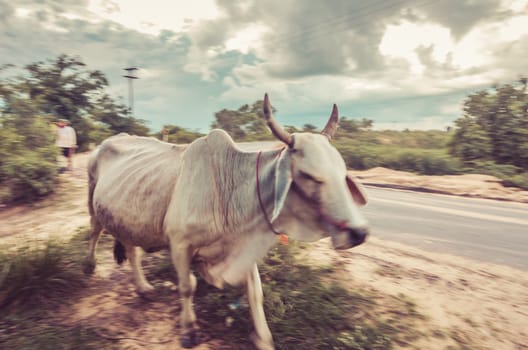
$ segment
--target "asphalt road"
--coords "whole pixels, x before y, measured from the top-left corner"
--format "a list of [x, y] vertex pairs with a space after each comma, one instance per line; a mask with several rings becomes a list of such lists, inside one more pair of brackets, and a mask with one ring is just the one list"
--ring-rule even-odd
[[426, 250], [457, 255], [487, 262], [507, 265], [528, 271], [528, 204], [450, 196], [443, 195], [367, 187], [369, 202], [362, 210], [370, 223], [372, 236], [419, 247]]

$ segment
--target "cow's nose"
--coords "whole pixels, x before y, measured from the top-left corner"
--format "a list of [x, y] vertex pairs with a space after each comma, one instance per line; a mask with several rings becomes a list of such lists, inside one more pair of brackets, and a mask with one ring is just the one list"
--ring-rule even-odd
[[350, 247], [353, 247], [362, 244], [365, 240], [369, 234], [369, 229], [365, 227], [360, 227], [362, 228], [352, 228], [348, 230], [349, 241], [350, 243]]

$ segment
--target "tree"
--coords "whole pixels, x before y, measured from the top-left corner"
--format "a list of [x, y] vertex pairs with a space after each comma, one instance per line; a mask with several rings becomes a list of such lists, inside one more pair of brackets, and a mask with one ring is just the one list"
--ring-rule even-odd
[[451, 154], [461, 157], [464, 161], [491, 160], [500, 164], [508, 164], [523, 168], [528, 170], [528, 95], [526, 91], [526, 78], [521, 78], [517, 84], [496, 85], [492, 91], [483, 90], [469, 96], [464, 105], [464, 115], [455, 122], [457, 127], [450, 145]]
[[233, 139], [237, 141], [248, 140], [264, 140], [273, 138], [267, 128], [266, 123], [259, 115], [263, 108], [263, 100], [258, 100], [250, 106], [246, 104], [242, 106], [237, 110], [232, 110], [224, 109], [215, 113], [215, 121], [212, 123], [211, 128], [219, 128], [224, 130], [230, 134]]
[[449, 145], [450, 153], [462, 159], [467, 162], [472, 162], [480, 160], [491, 160], [492, 156], [492, 147], [490, 138], [486, 132], [477, 122], [476, 118], [467, 115], [455, 121], [457, 129]]
[[19, 78], [16, 84], [16, 91], [26, 96], [37, 106], [37, 110], [51, 119], [65, 118], [69, 120], [72, 126], [76, 131], [80, 150], [85, 150], [96, 130], [101, 134], [113, 134], [125, 132], [141, 135], [148, 135], [148, 130], [143, 121], [131, 117], [128, 108], [115, 102], [105, 91], [109, 84], [103, 73], [97, 70], [89, 70], [80, 59], [65, 55], [61, 55], [56, 59], [30, 64], [25, 67], [28, 75]]
[[0, 203], [7, 204], [18, 202], [30, 202], [53, 191], [57, 177], [57, 150], [55, 146], [52, 131], [46, 119], [38, 113], [34, 105], [24, 98], [19, 98], [14, 91], [4, 83], [0, 96], [3, 101], [9, 100], [9, 104], [2, 103], [4, 107], [0, 109]]
[[317, 131], [317, 127], [315, 125], [308, 123], [306, 124], [304, 124], [303, 127], [302, 131], [305, 132], [309, 132], [313, 133]]
[[302, 131], [297, 128], [297, 127], [289, 125], [284, 125], [284, 128], [287, 132], [292, 133], [300, 132]]
[[129, 108], [121, 104], [117, 104], [108, 94], [102, 94], [92, 106], [90, 110], [90, 115], [93, 120], [101, 123], [106, 126], [111, 134], [126, 133], [142, 136], [148, 135], [149, 130], [145, 125], [145, 121], [128, 115], [130, 114]]
[[349, 119], [346, 117], [341, 117], [339, 120], [339, 126], [338, 130], [344, 131], [342, 132], [345, 133], [353, 133], [359, 131], [359, 126], [357, 122], [355, 120]]
[[339, 120], [339, 127], [337, 133], [337, 138], [345, 136], [351, 136], [351, 134], [355, 134], [361, 131], [366, 131], [372, 129], [373, 125], [373, 120], [365, 118], [363, 118], [360, 120], [350, 119], [346, 117], [341, 117]]
[[162, 139], [163, 131], [167, 132], [168, 138], [168, 142], [172, 143], [181, 144], [191, 143], [191, 142], [200, 137], [205, 135], [197, 131], [191, 131], [187, 129], [174, 125], [165, 125], [162, 130], [155, 135], [157, 138]]
[[362, 118], [359, 123], [359, 128], [363, 130], [368, 130], [372, 129], [373, 125], [373, 121], [372, 119]]
[[[60, 118], [68, 119], [76, 130], [79, 147], [81, 151], [87, 148], [89, 142], [97, 142], [115, 133], [124, 132], [146, 136], [148, 130], [142, 121], [131, 117], [127, 108], [115, 102], [105, 91], [108, 85], [106, 78], [100, 71], [87, 69], [84, 63], [76, 58], [62, 55], [55, 59], [31, 64], [25, 67], [25, 73], [15, 77], [1, 77], [0, 82], [0, 202], [9, 203], [20, 201], [31, 201], [53, 191], [57, 178], [57, 149], [54, 145], [54, 134], [50, 123]], [[2, 65], [0, 69], [2, 73], [12, 65]]]

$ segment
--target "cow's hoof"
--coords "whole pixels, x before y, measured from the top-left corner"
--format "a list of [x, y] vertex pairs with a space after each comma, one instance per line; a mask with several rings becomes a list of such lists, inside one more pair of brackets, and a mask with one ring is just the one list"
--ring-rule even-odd
[[209, 340], [210, 340], [210, 337], [206, 334], [200, 331], [200, 329], [195, 326], [195, 328], [187, 332], [180, 337], [180, 342], [182, 347], [185, 348], [192, 348]]
[[140, 289], [136, 290], [136, 292], [140, 298], [141, 298], [148, 301], [152, 301], [156, 299], [156, 291], [153, 287], [152, 289]]
[[254, 345], [256, 349], [261, 350], [275, 350], [275, 348], [272, 340], [270, 339], [266, 341], [259, 337], [258, 336], [255, 332], [253, 332], [250, 337], [250, 339]]
[[82, 267], [84, 274], [89, 275], [93, 274], [96, 264], [95, 260], [91, 259], [84, 259], [82, 263]]
[[187, 332], [181, 336], [180, 341], [182, 347], [187, 349], [192, 348], [199, 344], [199, 339], [198, 332], [194, 330]]

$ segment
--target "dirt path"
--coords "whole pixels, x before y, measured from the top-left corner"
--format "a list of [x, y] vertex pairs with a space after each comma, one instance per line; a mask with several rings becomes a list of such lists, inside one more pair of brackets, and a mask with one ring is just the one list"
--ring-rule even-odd
[[[481, 263], [453, 256], [436, 254], [391, 242], [372, 238], [366, 244], [346, 252], [338, 253], [330, 249], [328, 241], [321, 241], [307, 249], [307, 257], [319, 264], [330, 264], [339, 268], [343, 279], [351, 288], [369, 289], [376, 293], [408, 296], [417, 303], [418, 311], [427, 317], [422, 326], [423, 337], [410, 347], [419, 349], [528, 349], [528, 273], [508, 267]], [[169, 281], [155, 280], [153, 284], [160, 289], [160, 300], [146, 302], [134, 294], [129, 266], [118, 267], [113, 261], [110, 248], [111, 240], [107, 236], [98, 251], [98, 264], [95, 275], [90, 279], [90, 287], [73, 309], [64, 310], [70, 322], [102, 326], [110, 332], [112, 337], [119, 337], [119, 347], [125, 349], [179, 349], [176, 324], [180, 305], [175, 295], [176, 286]], [[88, 214], [86, 207], [86, 176], [83, 170], [87, 156], [80, 154], [75, 161], [77, 172], [61, 175], [61, 185], [56, 194], [35, 206], [13, 208], [0, 212], [0, 242], [12, 248], [32, 241], [37, 244], [51, 237], [69, 238], [80, 229], [87, 230]], [[221, 343], [211, 340], [194, 349], [199, 350], [224, 348]]]
[[28, 242], [44, 241], [50, 238], [62, 238], [69, 239], [79, 227], [89, 225], [87, 202], [87, 177], [86, 172], [87, 154], [80, 154], [75, 159], [76, 169], [71, 173], [60, 174], [60, 182], [54, 194], [40, 202], [32, 205], [22, 206], [0, 210], [0, 240], [6, 243]]

